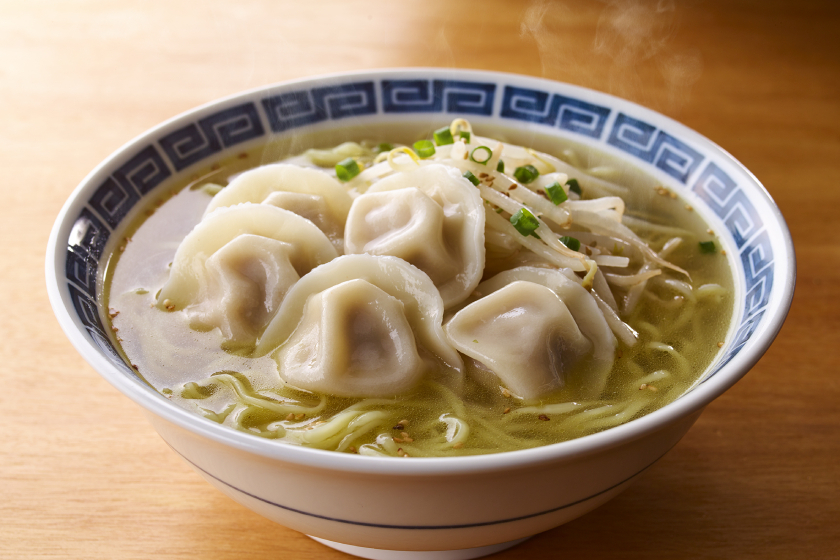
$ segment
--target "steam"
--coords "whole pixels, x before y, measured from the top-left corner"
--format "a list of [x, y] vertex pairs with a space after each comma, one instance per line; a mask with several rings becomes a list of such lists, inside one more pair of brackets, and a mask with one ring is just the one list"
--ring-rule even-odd
[[[609, 0], [601, 12], [591, 50], [587, 50], [579, 39], [580, 31], [575, 26], [576, 14], [563, 3], [551, 0], [534, 0], [524, 12], [520, 27], [521, 35], [531, 35], [536, 42], [541, 59], [543, 76], [572, 82], [577, 74], [580, 79], [574, 81], [599, 89], [606, 89], [611, 93], [675, 113], [688, 101], [691, 88], [702, 74], [702, 57], [697, 49], [687, 49], [676, 46], [679, 17], [676, 0]], [[603, 65], [590, 63], [593, 57], [605, 57], [611, 60], [607, 76], [595, 75], [595, 70]]]

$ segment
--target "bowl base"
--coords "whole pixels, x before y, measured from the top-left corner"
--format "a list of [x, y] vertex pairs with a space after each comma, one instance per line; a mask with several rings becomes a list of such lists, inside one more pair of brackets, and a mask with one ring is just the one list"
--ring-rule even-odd
[[373, 560], [468, 560], [485, 556], [510, 548], [524, 541], [530, 537], [523, 538], [497, 544], [479, 547], [455, 550], [427, 551], [408, 551], [377, 549], [357, 546], [334, 542], [309, 535], [313, 539], [327, 546], [348, 554]]

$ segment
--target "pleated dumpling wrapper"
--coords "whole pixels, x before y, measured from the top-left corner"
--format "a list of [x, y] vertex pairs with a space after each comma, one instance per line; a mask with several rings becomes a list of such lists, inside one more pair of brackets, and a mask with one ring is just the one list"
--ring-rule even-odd
[[244, 172], [236, 176], [228, 185], [215, 195], [205, 211], [205, 216], [218, 208], [230, 206], [244, 202], [261, 203], [276, 206], [293, 212], [313, 222], [332, 242], [340, 254], [343, 252], [343, 238], [346, 219], [352, 201], [345, 189], [335, 178], [320, 170], [290, 164], [279, 163], [261, 166]]
[[204, 330], [219, 329], [226, 343], [231, 346], [253, 346], [274, 315], [291, 286], [312, 269], [337, 257], [338, 253], [328, 238], [310, 221], [289, 211], [268, 205], [245, 203], [230, 207], [220, 208], [204, 217], [184, 239], [177, 249], [168, 278], [157, 299], [157, 307], [167, 311], [186, 311], [193, 328]]
[[280, 376], [289, 384], [304, 389], [338, 396], [357, 397], [378, 397], [393, 396], [413, 388], [425, 374], [442, 374], [448, 384], [461, 384], [463, 363], [458, 353], [447, 341], [442, 329], [443, 304], [433, 283], [422, 271], [398, 258], [367, 255], [346, 255], [316, 268], [293, 287], [257, 346], [256, 355], [271, 354], [278, 364]]
[[478, 191], [456, 168], [440, 164], [425, 164], [419, 167], [388, 176], [375, 183], [368, 191], [354, 200], [347, 218], [345, 233], [345, 253], [360, 254], [386, 255], [399, 257], [416, 266], [430, 277], [439, 291], [446, 308], [465, 300], [480, 281], [484, 268], [484, 206]]
[[489, 370], [513, 393], [527, 400], [535, 399], [565, 386], [572, 376], [580, 398], [597, 397], [603, 390], [614, 361], [616, 340], [596, 302], [585, 288], [559, 270], [528, 267], [522, 267], [501, 273], [480, 284], [476, 290], [479, 299], [463, 308], [446, 323], [445, 329], [450, 341], [456, 349], [479, 363], [479, 370]]

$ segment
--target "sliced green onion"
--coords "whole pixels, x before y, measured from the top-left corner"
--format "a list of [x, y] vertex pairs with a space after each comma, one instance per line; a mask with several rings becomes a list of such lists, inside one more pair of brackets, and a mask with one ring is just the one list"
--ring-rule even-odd
[[492, 156], [492, 151], [489, 147], [485, 146], [480, 146], [471, 151], [470, 159], [475, 162], [481, 164], [485, 164], [489, 161]]
[[459, 133], [459, 137], [465, 141], [467, 143], [469, 143], [471, 139], [471, 133], [468, 131], [460, 131]]
[[419, 140], [413, 144], [414, 149], [419, 157], [424, 159], [433, 156], [435, 153], [435, 149], [434, 145], [431, 141], [427, 140]]
[[710, 254], [716, 252], [716, 247], [714, 241], [707, 241], [703, 242], [699, 242], [700, 252]]
[[566, 181], [566, 186], [569, 186], [570, 191], [575, 193], [580, 196], [582, 196], [582, 191], [577, 179], [571, 178]]
[[515, 214], [511, 216], [510, 221], [512, 225], [516, 228], [519, 233], [526, 237], [530, 235], [537, 237], [538, 236], [534, 233], [539, 226], [539, 223], [534, 215], [530, 211], [525, 208], [520, 208]]
[[376, 151], [380, 153], [387, 152], [388, 152], [395, 148], [392, 144], [388, 143], [381, 143], [377, 146]]
[[553, 204], [557, 205], [568, 200], [568, 196], [563, 188], [557, 181], [548, 186], [544, 189]]
[[349, 181], [360, 173], [361, 169], [355, 159], [349, 157], [336, 164], [335, 169], [337, 177], [342, 181]]
[[480, 182], [478, 178], [471, 172], [466, 170], [463, 174], [463, 178], [464, 177], [470, 181], [474, 186], [478, 186]]
[[499, 160], [496, 169], [497, 172], [504, 173], [505, 167], [504, 161], [503, 160]]
[[528, 165], [517, 167], [514, 172], [514, 176], [520, 183], [527, 184], [533, 182], [539, 175], [539, 171], [532, 165], [528, 164]]
[[454, 140], [449, 126], [440, 128], [433, 133], [433, 137], [435, 142], [438, 146], [453, 144]]
[[579, 240], [573, 237], [567, 236], [563, 236], [559, 238], [560, 242], [573, 251], [579, 251], [581, 244]]

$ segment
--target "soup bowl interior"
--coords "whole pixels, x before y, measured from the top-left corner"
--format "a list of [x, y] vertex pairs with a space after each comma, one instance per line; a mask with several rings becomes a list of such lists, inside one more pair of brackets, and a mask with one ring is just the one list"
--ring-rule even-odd
[[[460, 550], [462, 559], [484, 554], [582, 515], [613, 497], [677, 443], [707, 405], [753, 367], [778, 332], [789, 308], [796, 273], [791, 238], [779, 210], [756, 178], [725, 151], [699, 134], [655, 112], [611, 96], [562, 83], [494, 72], [417, 69], [352, 73], [305, 79], [257, 89], [214, 102], [169, 120], [123, 146], [86, 177], [65, 204], [51, 234], [47, 256], [47, 284], [54, 311], [69, 340], [98, 373], [144, 409], [151, 423], [173, 450], [215, 487], [259, 514], [355, 554], [386, 558], [374, 550], [429, 551]], [[120, 357], [106, 322], [100, 294], [107, 260], [124, 240], [126, 228], [173, 183], [208, 173], [215, 163], [259, 147], [260, 164], [305, 150], [370, 136], [407, 141], [426, 135], [456, 117], [468, 118], [475, 130], [548, 151], [554, 141], [594, 149], [652, 176], [702, 216], [719, 239], [733, 272], [735, 299], [732, 322], [722, 348], [697, 382], [673, 403], [626, 424], [571, 441], [526, 450], [471, 457], [391, 459], [334, 453], [268, 441], [227, 428], [178, 408], [150, 386]]]

